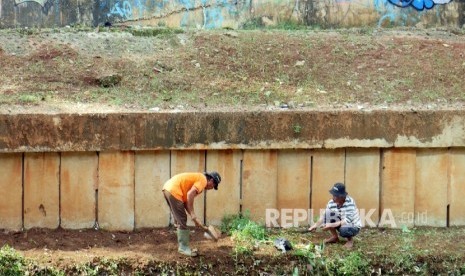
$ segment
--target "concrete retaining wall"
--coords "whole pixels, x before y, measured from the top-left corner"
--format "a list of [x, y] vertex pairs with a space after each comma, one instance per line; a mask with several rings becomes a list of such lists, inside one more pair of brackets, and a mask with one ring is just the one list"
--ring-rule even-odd
[[[0, 183], [4, 199], [1, 204], [0, 228], [15, 230], [23, 228], [55, 228], [59, 226], [69, 229], [90, 228], [97, 225], [106, 230], [130, 230], [147, 227], [161, 227], [169, 225], [170, 218], [169, 211], [160, 190], [165, 180], [179, 170], [169, 168], [186, 167], [178, 171], [218, 170], [223, 177], [219, 191], [209, 191], [198, 198], [195, 205], [196, 212], [205, 222], [218, 225], [224, 215], [249, 210], [255, 220], [265, 221], [266, 209], [314, 210], [314, 215], [318, 215], [318, 210], [324, 208], [330, 197], [328, 190], [334, 182], [345, 182], [350, 195], [356, 199], [358, 207], [369, 216], [365, 226], [371, 226], [370, 221], [377, 225], [383, 215], [386, 222], [382, 226], [393, 227], [420, 225], [437, 226], [464, 225], [465, 210], [461, 199], [465, 191], [465, 169], [465, 149], [350, 149], [322, 150], [243, 150], [167, 151], [77, 153], [48, 153], [0, 154], [0, 161], [3, 177]], [[287, 224], [294, 223], [291, 219], [279, 223]], [[307, 221], [299, 221], [300, 225], [308, 225]], [[24, 166], [24, 175], [20, 174]]]
[[203, 112], [157, 113], [63, 114], [20, 114], [16, 115], [0, 114], [0, 152], [46, 152], [132, 150], [188, 149], [193, 150], [218, 149], [298, 149], [321, 148], [331, 149], [352, 147], [361, 148], [389, 148], [393, 147], [434, 148], [465, 147], [465, 110], [444, 110], [437, 111], [330, 111], [326, 112], [310, 111], [251, 112]]
[[177, 0], [173, 1], [163, 0], [146, 1], [126, 0], [81, 0], [77, 1], [61, 0], [0, 0], [0, 27], [59, 27], [69, 25], [86, 25], [93, 26], [102, 25], [107, 22], [141, 25], [202, 28], [207, 29], [230, 27], [236, 28], [245, 24], [264, 25], [276, 24], [282, 21], [297, 21], [304, 24], [330, 27], [341, 26], [388, 26], [392, 25], [403, 26], [448, 26], [461, 27], [465, 22], [465, 5], [463, 1], [436, 1], [360, 0], [320, 0], [316, 1], [296, 0], [292, 1], [284, 0], [271, 0], [257, 1], [241, 0], [237, 1], [227, 0], [220, 1], [206, 0]]
[[[292, 224], [292, 215], [302, 217], [302, 213], [311, 209], [315, 217], [330, 198], [328, 190], [336, 182], [344, 182], [362, 212], [368, 216], [364, 222], [366, 226], [380, 225], [390, 227], [421, 225], [436, 226], [465, 225], [465, 207], [462, 198], [465, 194], [465, 128], [463, 111], [417, 111], [401, 112], [385, 111], [363, 112], [297, 112], [246, 112], [242, 113], [212, 112], [117, 114], [42, 114], [0, 115], [0, 187], [3, 199], [0, 205], [0, 228], [16, 230], [38, 227], [75, 229], [97, 227], [110, 230], [130, 230], [147, 227], [162, 227], [170, 224], [170, 214], [160, 190], [164, 182], [175, 174], [187, 171], [217, 170], [224, 177], [218, 191], [209, 191], [199, 196], [194, 207], [201, 220], [218, 225], [224, 215], [249, 210], [254, 219], [264, 221], [268, 210], [277, 210], [291, 217], [277, 220], [281, 226]], [[310, 212], [306, 212], [306, 220], [296, 222], [301, 225], [307, 225]]]

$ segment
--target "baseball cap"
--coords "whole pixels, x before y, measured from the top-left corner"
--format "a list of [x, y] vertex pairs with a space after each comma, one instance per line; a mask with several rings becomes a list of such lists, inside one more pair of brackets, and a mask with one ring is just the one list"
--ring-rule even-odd
[[214, 181], [214, 189], [217, 190], [218, 190], [218, 186], [221, 181], [221, 177], [218, 172], [214, 171], [210, 172], [205, 173], [210, 176]]

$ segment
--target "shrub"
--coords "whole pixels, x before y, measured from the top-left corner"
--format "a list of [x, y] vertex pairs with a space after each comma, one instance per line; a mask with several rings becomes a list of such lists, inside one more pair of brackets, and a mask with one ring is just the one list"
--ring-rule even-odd
[[23, 257], [12, 248], [5, 244], [0, 250], [0, 275], [10, 276], [17, 275], [23, 275], [25, 267], [25, 261]]

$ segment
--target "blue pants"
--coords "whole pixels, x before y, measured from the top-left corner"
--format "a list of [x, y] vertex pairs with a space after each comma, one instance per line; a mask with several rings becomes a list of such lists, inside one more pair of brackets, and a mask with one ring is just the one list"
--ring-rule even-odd
[[[335, 229], [339, 232], [339, 233], [341, 237], [348, 238], [356, 236], [359, 232], [361, 228], [351, 226], [349, 225], [343, 225], [345, 226], [340, 226]], [[332, 223], [341, 221], [341, 219], [340, 214], [330, 210], [326, 210], [324, 219], [324, 223]]]

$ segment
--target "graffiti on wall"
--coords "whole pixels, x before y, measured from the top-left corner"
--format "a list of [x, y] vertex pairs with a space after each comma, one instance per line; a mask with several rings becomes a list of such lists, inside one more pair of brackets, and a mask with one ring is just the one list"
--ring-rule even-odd
[[115, 16], [122, 19], [132, 19], [132, 7], [129, 1], [126, 0], [121, 2], [117, 2], [110, 8], [110, 12], [107, 15], [108, 17]]
[[43, 13], [48, 14], [49, 11], [53, 5], [53, 0], [15, 0], [15, 6], [16, 6], [29, 2], [34, 2], [40, 5]]
[[399, 7], [414, 7], [416, 10], [421, 11], [425, 9], [429, 9], [433, 8], [436, 4], [446, 4], [452, 1], [450, 0], [389, 0], [389, 2]]
[[[389, 26], [390, 24], [394, 24], [402, 26], [414, 26], [421, 22], [426, 14], [432, 15], [429, 11], [434, 8], [438, 1], [443, 1], [441, 4], [448, 4], [442, 0], [438, 0], [430, 8], [430, 5], [424, 6], [421, 10], [419, 4], [417, 0], [409, 1], [410, 2], [417, 1], [414, 7], [412, 3], [408, 6], [405, 1], [403, 8], [400, 10], [398, 5], [393, 5], [393, 1], [401, 1], [399, 0], [374, 0], [374, 9], [378, 12], [379, 16], [378, 23], [378, 27]], [[442, 14], [437, 8], [435, 11], [436, 20], [440, 22]], [[429, 16], [430, 23], [434, 16]], [[451, 0], [447, 0], [447, 2], [451, 2]]]
[[[194, 24], [205, 29], [209, 29], [220, 28], [223, 24], [225, 19], [224, 16], [231, 17], [237, 16], [245, 10], [249, 10], [250, 0], [239, 0], [235, 1], [227, 0], [177, 0], [173, 1], [167, 0], [151, 0], [147, 1], [135, 0], [103, 0], [99, 2], [100, 12], [106, 14], [106, 21], [116, 21], [135, 20], [157, 18], [162, 18], [174, 14], [182, 15], [179, 24], [181, 26], [186, 26]], [[200, 20], [196, 15], [200, 11], [202, 15]]]
[[[317, 0], [313, 1], [297, 0], [267, 0], [263, 1], [241, 0], [102, 0], [78, 1], [83, 3], [77, 6], [83, 8], [76, 11], [70, 10], [74, 7], [66, 4], [71, 0], [14, 0], [15, 6], [24, 5], [34, 8], [41, 8], [42, 12], [48, 15], [53, 11], [54, 22], [57, 26], [65, 24], [73, 24], [75, 16], [61, 17], [64, 11], [70, 14], [76, 13], [86, 19], [93, 18], [91, 24], [96, 25], [102, 25], [106, 23], [142, 20], [151, 20], [156, 23], [175, 25], [183, 27], [194, 27], [206, 29], [213, 29], [225, 27], [229, 24], [242, 23], [260, 16], [280, 16], [288, 13], [292, 8], [292, 14], [297, 14], [296, 18], [304, 17], [304, 22], [310, 25], [315, 24], [334, 26], [343, 25], [347, 22], [357, 24], [365, 22], [356, 18], [359, 8], [369, 9], [369, 13], [378, 13], [378, 26], [384, 26], [391, 24], [411, 26], [421, 22], [426, 12], [438, 5], [449, 3], [453, 0]], [[437, 17], [444, 16], [440, 10], [436, 9]], [[89, 12], [93, 14], [81, 15], [81, 11]], [[265, 10], [261, 10], [261, 5], [267, 6]], [[92, 9], [86, 7], [93, 3]], [[465, 19], [460, 19], [462, 25]], [[47, 21], [48, 25], [53, 21]], [[374, 20], [365, 18], [364, 20]]]

